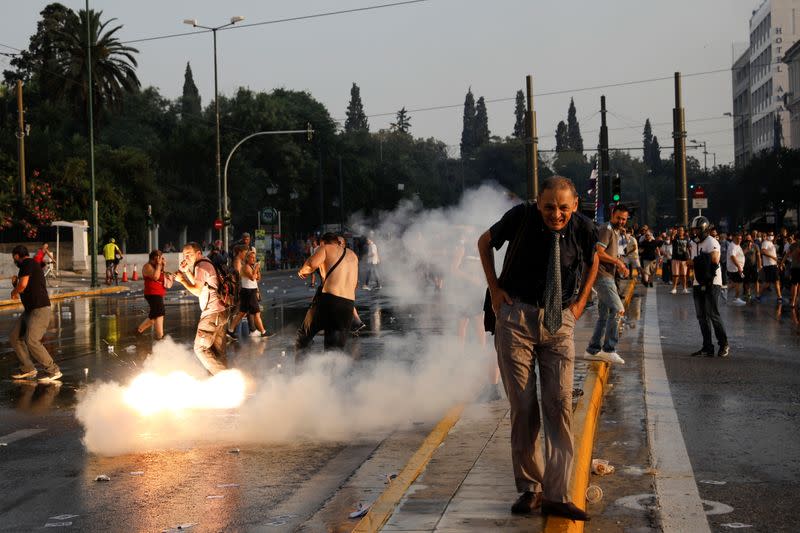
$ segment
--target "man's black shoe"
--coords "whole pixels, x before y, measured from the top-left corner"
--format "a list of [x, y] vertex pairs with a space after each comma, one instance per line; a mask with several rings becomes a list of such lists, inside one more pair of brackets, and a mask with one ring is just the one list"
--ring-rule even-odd
[[722, 357], [728, 357], [730, 352], [729, 346], [727, 345], [722, 345], [724, 346], [720, 346], [718, 351], [717, 356]]
[[526, 491], [520, 495], [516, 502], [512, 505], [511, 510], [512, 514], [531, 514], [542, 506], [542, 494]]
[[587, 513], [576, 506], [571, 502], [558, 502], [543, 500], [542, 505], [542, 515], [552, 515], [578, 521], [589, 521], [590, 519]]
[[714, 354], [713, 350], [708, 350], [704, 348], [690, 354], [691, 356], [695, 357], [706, 356], [706, 357], [710, 356], [714, 356]]
[[231, 331], [226, 329], [226, 335], [230, 341], [238, 341], [238, 337], [236, 336], [234, 332]]

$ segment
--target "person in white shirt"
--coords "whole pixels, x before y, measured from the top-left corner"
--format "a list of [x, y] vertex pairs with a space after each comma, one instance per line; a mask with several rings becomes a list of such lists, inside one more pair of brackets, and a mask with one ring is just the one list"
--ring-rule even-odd
[[693, 248], [690, 264], [694, 270], [693, 293], [695, 308], [703, 339], [703, 347], [690, 355], [711, 357], [715, 356], [712, 335], [712, 327], [719, 346], [717, 357], [727, 357], [730, 353], [726, 332], [717, 307], [722, 285], [722, 278], [720, 266], [720, 243], [710, 233], [711, 225], [706, 217], [698, 216], [693, 219], [690, 226], [690, 230], [696, 244]]
[[367, 238], [367, 274], [362, 289], [365, 290], [371, 290], [370, 285], [370, 280], [374, 277], [376, 284], [375, 289], [381, 289], [381, 282], [378, 270], [378, 266], [380, 262], [377, 246], [371, 238]]
[[733, 286], [735, 293], [735, 299], [730, 301], [731, 305], [741, 306], [747, 304], [741, 297], [742, 284], [744, 280], [744, 271], [745, 259], [744, 252], [741, 246], [742, 238], [741, 234], [736, 233], [728, 247], [726, 262], [726, 267], [728, 282], [728, 286]]
[[767, 287], [774, 285], [777, 297], [777, 301], [779, 304], [783, 302], [781, 288], [777, 252], [774, 243], [774, 231], [769, 231], [766, 238], [761, 245], [761, 254], [764, 280], [760, 287], [759, 295], [756, 299], [760, 302], [763, 294]]

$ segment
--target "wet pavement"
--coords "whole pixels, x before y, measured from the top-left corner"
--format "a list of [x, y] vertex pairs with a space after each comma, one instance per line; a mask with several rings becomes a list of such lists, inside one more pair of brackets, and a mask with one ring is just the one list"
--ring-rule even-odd
[[[138, 372], [154, 345], [150, 334], [136, 336], [135, 329], [147, 314], [147, 304], [137, 290], [124, 295], [67, 299], [53, 302], [53, 314], [44, 343], [65, 373], [60, 386], [0, 379], [0, 531], [26, 531], [49, 527], [86, 531], [161, 531], [181, 525], [195, 524], [193, 531], [252, 530], [289, 531], [311, 518], [356, 469], [369, 463], [370, 455], [379, 447], [402, 441], [402, 449], [411, 453], [431, 428], [428, 423], [366, 435], [357, 440], [238, 445], [234, 454], [232, 444], [202, 445], [108, 457], [87, 453], [81, 441], [83, 430], [73, 415], [77, 399], [90, 384], [100, 381], [125, 382]], [[270, 276], [262, 285], [264, 326], [278, 334], [271, 339], [249, 338], [246, 324], [240, 331], [240, 341], [229, 345], [228, 354], [231, 366], [246, 368], [254, 364], [266, 372], [293, 372], [292, 346], [296, 329], [314, 292], [289, 272]], [[389, 309], [386, 295], [360, 292], [359, 312], [369, 327], [350, 345], [355, 360], [375, 358], [385, 340], [411, 329], [417, 309]], [[165, 334], [190, 349], [199, 312], [197, 299], [177, 289], [167, 292]], [[8, 376], [18, 367], [6, 337], [20, 310], [0, 309], [0, 376]], [[354, 503], [348, 500], [329, 513], [327, 520], [345, 523]], [[409, 456], [394, 451], [379, 468], [398, 471]], [[374, 493], [382, 490], [384, 480], [376, 474]], [[110, 476], [110, 482], [94, 481], [101, 473]]]
[[735, 528], [743, 528], [749, 531], [799, 531], [795, 513], [800, 501], [800, 329], [796, 310], [770, 303], [733, 307], [720, 302], [721, 312], [731, 347], [731, 355], [727, 359], [688, 356], [701, 347], [701, 336], [694, 312], [691, 295], [671, 295], [664, 286], [656, 286], [647, 297], [657, 296], [659, 322], [663, 357], [678, 418], [700, 496], [704, 502], [711, 531], [729, 531]]

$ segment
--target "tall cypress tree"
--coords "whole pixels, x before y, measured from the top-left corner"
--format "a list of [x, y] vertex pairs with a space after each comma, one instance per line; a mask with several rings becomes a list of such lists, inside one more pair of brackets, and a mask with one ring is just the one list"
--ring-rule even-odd
[[474, 97], [470, 87], [465, 97], [463, 117], [463, 126], [460, 147], [461, 155], [462, 159], [473, 154], [475, 150], [475, 133], [476, 113]]
[[657, 136], [654, 136], [651, 144], [649, 148], [649, 154], [648, 159], [650, 162], [650, 167], [653, 172], [658, 172], [661, 168], [661, 157], [660, 146], [658, 141]]
[[522, 90], [518, 90], [516, 95], [515, 110], [515, 121], [513, 133], [514, 138], [523, 139], [526, 137], [525, 127], [526, 104], [524, 95]]
[[345, 132], [365, 131], [369, 131], [369, 127], [367, 118], [364, 112], [363, 104], [360, 95], [360, 88], [353, 82], [350, 93], [350, 101], [347, 109], [346, 116], [347, 116], [344, 127]]
[[564, 151], [568, 149], [569, 142], [567, 134], [567, 127], [564, 121], [559, 121], [557, 127], [555, 136], [556, 142], [556, 151], [560, 152]]
[[652, 150], [653, 140], [654, 138], [652, 132], [651, 124], [648, 117], [645, 123], [643, 131], [643, 161], [646, 166], [651, 169], [653, 168]]
[[181, 111], [182, 115], [195, 115], [197, 116], [201, 114], [201, 98], [197, 87], [193, 79], [192, 71], [189, 62], [187, 62], [184, 79], [183, 91], [180, 104], [181, 104]]
[[576, 115], [576, 109], [572, 98], [568, 110], [567, 127], [568, 148], [582, 154], [584, 149], [582, 137], [580, 131], [580, 127]]
[[481, 146], [489, 142], [490, 133], [488, 125], [488, 117], [486, 105], [484, 97], [481, 96], [478, 100], [476, 105], [475, 128], [475, 144], [476, 148]]

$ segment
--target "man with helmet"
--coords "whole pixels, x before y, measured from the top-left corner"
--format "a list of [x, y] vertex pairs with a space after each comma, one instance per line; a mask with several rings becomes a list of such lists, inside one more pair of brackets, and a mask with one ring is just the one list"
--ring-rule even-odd
[[696, 245], [692, 248], [693, 252], [689, 264], [694, 268], [693, 295], [696, 313], [703, 338], [703, 347], [690, 355], [714, 357], [714, 346], [711, 332], [712, 327], [718, 343], [719, 349], [716, 355], [720, 357], [726, 357], [730, 354], [726, 332], [718, 310], [718, 302], [722, 285], [722, 278], [720, 266], [721, 249], [719, 241], [710, 235], [711, 225], [707, 218], [700, 216], [693, 218], [690, 227], [690, 233]]

